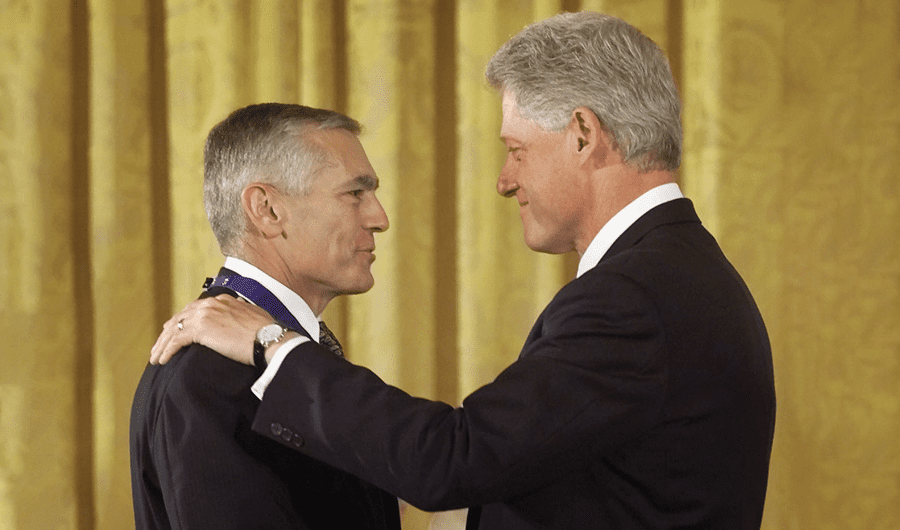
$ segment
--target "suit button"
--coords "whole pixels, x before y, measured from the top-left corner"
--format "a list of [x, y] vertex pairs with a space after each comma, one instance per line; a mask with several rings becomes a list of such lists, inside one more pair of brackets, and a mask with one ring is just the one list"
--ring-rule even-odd
[[304, 442], [303, 438], [298, 435], [295, 434], [293, 437], [292, 442], [295, 447], [301, 447], [304, 443]]
[[286, 441], [289, 442], [291, 441], [294, 434], [293, 433], [290, 429], [284, 428], [281, 433], [281, 438]]
[[281, 424], [277, 423], [272, 423], [270, 427], [271, 433], [275, 436], [279, 436], [282, 432], [283, 428]]

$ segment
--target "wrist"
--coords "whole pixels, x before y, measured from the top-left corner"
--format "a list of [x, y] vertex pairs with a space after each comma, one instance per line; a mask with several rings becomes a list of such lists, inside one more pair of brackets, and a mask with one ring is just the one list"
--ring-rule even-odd
[[266, 358], [266, 354], [269, 349], [281, 342], [288, 330], [282, 325], [276, 321], [265, 325], [258, 329], [255, 336], [253, 344], [253, 353], [252, 360], [255, 367], [263, 371], [266, 368], [269, 358]]
[[276, 342], [269, 344], [265, 351], [264, 356], [266, 367], [270, 363], [280, 347], [287, 341], [300, 337], [301, 335], [295, 331], [287, 330], [281, 338]]

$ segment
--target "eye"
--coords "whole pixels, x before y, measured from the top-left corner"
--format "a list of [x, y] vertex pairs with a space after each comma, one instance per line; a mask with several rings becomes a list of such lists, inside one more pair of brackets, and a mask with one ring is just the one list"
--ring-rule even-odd
[[361, 189], [356, 189], [348, 191], [349, 194], [357, 198], [361, 198], [365, 190]]
[[518, 147], [509, 147], [508, 150], [508, 156], [512, 156], [516, 161], [521, 161], [521, 154], [518, 152], [522, 149]]

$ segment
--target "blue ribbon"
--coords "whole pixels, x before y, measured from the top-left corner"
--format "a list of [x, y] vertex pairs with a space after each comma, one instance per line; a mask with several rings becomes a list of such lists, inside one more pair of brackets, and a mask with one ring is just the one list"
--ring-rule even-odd
[[286, 327], [305, 334], [301, 325], [283, 303], [260, 283], [252, 279], [238, 275], [218, 276], [212, 279], [208, 279], [203, 288], [221, 287], [232, 291], [243, 296], [268, 312]]

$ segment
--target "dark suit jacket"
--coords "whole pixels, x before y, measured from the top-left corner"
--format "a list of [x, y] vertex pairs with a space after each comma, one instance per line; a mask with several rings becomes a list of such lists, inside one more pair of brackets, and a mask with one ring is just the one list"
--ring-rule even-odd
[[[164, 366], [147, 366], [137, 389], [132, 409], [130, 432], [132, 487], [137, 530], [154, 529], [356, 529], [400, 530], [397, 498], [353, 476], [254, 433], [250, 426], [260, 401], [249, 390], [259, 374], [254, 368], [231, 361], [199, 345], [194, 345], [185, 349]], [[228, 291], [215, 287], [207, 293], [213, 295]], [[287, 432], [282, 432], [290, 445], [292, 438]]]
[[256, 431], [277, 440], [272, 433], [287, 428], [301, 436], [301, 452], [358, 475], [427, 511], [470, 506], [469, 529], [758, 529], [761, 524], [775, 416], [772, 357], [765, 327], [748, 289], [698, 219], [689, 200], [681, 199], [660, 205], [643, 216], [620, 237], [596, 267], [563, 287], [538, 318], [518, 359], [489, 384], [471, 394], [460, 408], [413, 397], [385, 384], [369, 371], [334, 359], [313, 344], [302, 345], [289, 355], [267, 390], [253, 425]]

